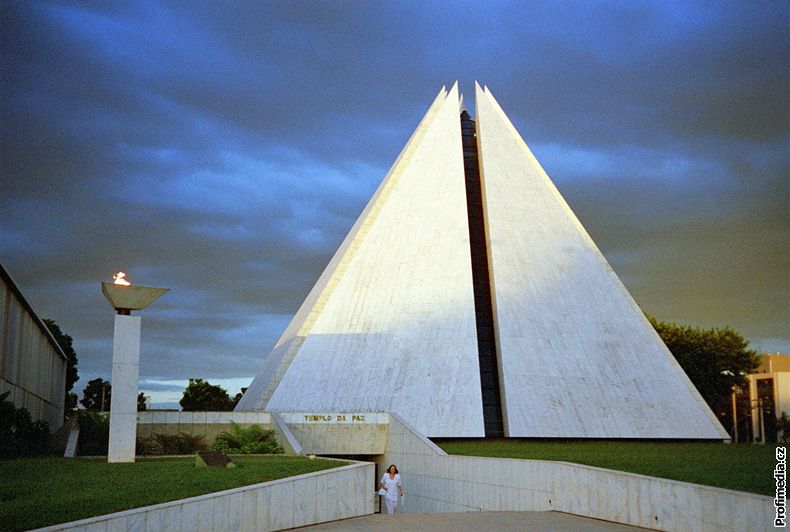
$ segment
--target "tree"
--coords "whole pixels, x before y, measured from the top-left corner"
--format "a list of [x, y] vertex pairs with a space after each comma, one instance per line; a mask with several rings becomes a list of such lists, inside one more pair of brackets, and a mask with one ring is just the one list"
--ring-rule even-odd
[[[80, 402], [87, 410], [96, 411], [110, 411], [112, 387], [111, 383], [100, 378], [89, 381], [83, 392], [83, 398]], [[139, 392], [137, 398], [137, 411], [147, 411], [146, 399], [143, 392]]]
[[731, 396], [734, 386], [743, 386], [747, 383], [745, 376], [755, 370], [759, 363], [756, 351], [748, 349], [748, 341], [730, 327], [705, 329], [658, 321], [648, 315], [650, 322], [707, 403], [725, 427], [731, 430]]
[[233, 409], [234, 404], [226, 390], [217, 385], [213, 385], [202, 379], [189, 379], [189, 383], [185, 390], [181, 400], [179, 402], [184, 411], [229, 411]]
[[111, 402], [111, 383], [100, 378], [96, 378], [88, 382], [83, 392], [83, 398], [80, 402], [87, 410], [96, 411], [109, 411]]
[[76, 393], [72, 392], [67, 392], [64, 405], [64, 418], [69, 418], [76, 410], [78, 401], [78, 397]]
[[138, 393], [137, 402], [137, 410], [138, 412], [147, 411], [147, 408], [146, 399], [142, 391]]
[[240, 392], [236, 394], [232, 401], [233, 405], [234, 409], [246, 392], [248, 388], [243, 386], [240, 390]]
[[77, 395], [71, 392], [75, 383], [79, 380], [79, 376], [77, 367], [78, 359], [75, 351], [73, 348], [73, 340], [71, 336], [64, 334], [54, 320], [49, 319], [42, 320], [63, 351], [67, 358], [67, 364], [65, 394], [65, 402], [64, 417], [68, 417], [75, 409], [77, 405]]

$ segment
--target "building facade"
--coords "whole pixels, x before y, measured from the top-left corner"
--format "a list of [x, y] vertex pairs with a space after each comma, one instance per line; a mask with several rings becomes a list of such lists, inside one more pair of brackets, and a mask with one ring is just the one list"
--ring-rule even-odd
[[755, 372], [746, 376], [747, 386], [733, 392], [732, 413], [739, 442], [754, 441], [777, 441], [779, 428], [777, 421], [784, 413], [790, 416], [790, 354], [761, 354], [759, 365]]
[[471, 116], [456, 85], [448, 91], [443, 88], [269, 356], [236, 409], [280, 413], [395, 412], [428, 437], [613, 438], [724, 440], [728, 435], [652, 327], [487, 88], [475, 87], [475, 117]]
[[38, 317], [6, 270], [0, 264], [0, 394], [10, 392], [7, 398], [18, 408], [26, 408], [34, 420], [42, 419], [48, 422], [52, 431], [58, 428], [63, 424], [67, 358], [46, 326]]

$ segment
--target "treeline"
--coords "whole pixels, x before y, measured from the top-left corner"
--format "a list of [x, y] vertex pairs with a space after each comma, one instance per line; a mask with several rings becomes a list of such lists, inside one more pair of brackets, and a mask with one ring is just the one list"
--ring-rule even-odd
[[[218, 385], [213, 385], [203, 379], [189, 379], [189, 383], [184, 391], [179, 403], [183, 411], [232, 411], [239, 402], [247, 388], [242, 388], [232, 399], [225, 389]], [[111, 383], [101, 378], [97, 378], [88, 382], [83, 392], [83, 398], [79, 401], [85, 410], [105, 412], [110, 410], [112, 389]], [[143, 411], [148, 410], [144, 394], [140, 392], [137, 399], [137, 411]]]

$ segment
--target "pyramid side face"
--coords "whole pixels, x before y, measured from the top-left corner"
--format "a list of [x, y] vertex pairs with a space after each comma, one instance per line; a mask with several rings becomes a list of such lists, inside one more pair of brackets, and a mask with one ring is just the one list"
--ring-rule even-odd
[[419, 431], [432, 436], [484, 436], [471, 268], [457, 88], [437, 99], [323, 275], [249, 390], [238, 408], [285, 412], [394, 411], [410, 421]]
[[725, 439], [729, 437], [651, 326], [489, 92], [478, 89], [476, 97], [477, 126], [489, 250], [489, 257], [503, 405], [508, 437], [609, 438], [680, 438]]
[[260, 411], [265, 409], [281, 379], [296, 355], [330, 294], [340, 279], [365, 233], [365, 229], [376, 219], [376, 215], [388, 194], [397, 181], [404, 167], [445, 102], [447, 95], [447, 90], [443, 87], [428, 110], [390, 170], [376, 191], [305, 299], [272, 351], [266, 358], [261, 369], [236, 407], [236, 411]]

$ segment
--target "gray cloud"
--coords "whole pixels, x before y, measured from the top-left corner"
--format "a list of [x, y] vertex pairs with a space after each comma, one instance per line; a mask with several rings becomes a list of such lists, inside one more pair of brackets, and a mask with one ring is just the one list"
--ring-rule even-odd
[[197, 9], [193, 3], [133, 3], [7, 2], [0, 6], [0, 179], [0, 258], [40, 315], [54, 318], [76, 341], [83, 383], [95, 376], [109, 377], [112, 316], [97, 283], [124, 268], [137, 283], [171, 287], [171, 292], [145, 313], [142, 374], [156, 380], [252, 377], [441, 86], [458, 78], [470, 102], [475, 78], [489, 86], [642, 307], [660, 317], [695, 324], [736, 327], [760, 347], [790, 351], [787, 329], [790, 269], [788, 206], [788, 42], [786, 9], [777, 1], [714, 6], [704, 3], [569, 3], [529, 5], [504, 4], [483, 11], [476, 3], [286, 2], [211, 4]]

